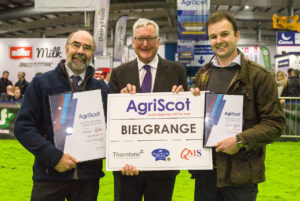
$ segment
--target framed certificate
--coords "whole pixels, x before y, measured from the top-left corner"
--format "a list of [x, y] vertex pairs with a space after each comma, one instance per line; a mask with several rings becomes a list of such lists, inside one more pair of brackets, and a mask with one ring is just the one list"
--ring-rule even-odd
[[243, 95], [231, 95], [223, 94], [205, 93], [205, 110], [204, 133], [204, 138], [203, 142], [205, 147], [213, 147], [218, 142], [226, 138], [230, 137], [235, 136], [242, 131], [243, 121]]
[[52, 121], [54, 133], [54, 142], [56, 147], [64, 152], [69, 154], [80, 161], [85, 161], [103, 158], [105, 157], [105, 143], [106, 127], [102, 102], [101, 91], [99, 88], [99, 90], [85, 91], [84, 92], [66, 93], [49, 96]]
[[210, 148], [203, 148], [204, 96], [194, 96], [191, 92], [173, 93], [148, 93], [126, 94], [109, 94], [108, 101], [108, 112], [106, 158], [106, 170], [112, 171], [119, 170], [126, 164], [130, 164], [135, 166], [140, 170], [169, 170], [192, 169], [212, 169], [212, 153]]

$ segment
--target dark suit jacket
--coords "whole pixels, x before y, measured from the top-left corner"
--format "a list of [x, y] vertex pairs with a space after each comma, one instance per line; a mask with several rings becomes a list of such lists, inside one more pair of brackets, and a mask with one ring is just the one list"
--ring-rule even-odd
[[[183, 85], [184, 90], [188, 90], [187, 84], [186, 71], [185, 67], [177, 63], [163, 59], [159, 56], [159, 60], [155, 79], [153, 91], [156, 92], [171, 92], [173, 85]], [[121, 89], [123, 89], [129, 83], [136, 86], [137, 93], [141, 92], [138, 67], [137, 63], [137, 59], [129, 62], [121, 65], [114, 69], [111, 74], [110, 83], [110, 93], [120, 93]], [[174, 176], [180, 172], [178, 171], [148, 171], [143, 173], [150, 177], [155, 176], [161, 177], [168, 176]], [[120, 172], [115, 172], [115, 174], [120, 174]]]
[[[154, 85], [153, 92], [171, 92], [173, 85], [183, 85], [184, 90], [188, 90], [187, 84], [186, 71], [185, 67], [184, 67], [178, 63], [166, 60], [159, 57], [159, 60], [155, 80]], [[137, 93], [141, 92], [139, 77], [139, 72], [137, 63], [137, 59], [129, 62], [121, 65], [114, 69], [113, 69], [110, 80], [110, 93], [120, 93], [121, 89], [123, 89], [129, 83], [136, 86]]]

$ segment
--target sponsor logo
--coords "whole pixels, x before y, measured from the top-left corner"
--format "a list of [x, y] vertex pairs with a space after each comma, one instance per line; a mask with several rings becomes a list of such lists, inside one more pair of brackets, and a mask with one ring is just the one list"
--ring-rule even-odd
[[291, 39], [291, 36], [285, 36], [284, 32], [283, 34], [282, 32], [281, 37], [282, 39], [286, 41]]
[[52, 49], [50, 48], [36, 48], [37, 56], [37, 58], [62, 58], [61, 53], [62, 55], [61, 49], [60, 51], [60, 47], [53, 47]]
[[240, 116], [240, 112], [225, 112], [225, 115], [228, 116]]
[[279, 39], [278, 44], [285, 44], [292, 45], [293, 43], [293, 41], [288, 41], [280, 40]]
[[193, 5], [191, 6], [206, 4], [207, 3], [206, 0], [182, 0], [181, 3], [182, 4], [188, 6]]
[[186, 98], [185, 102], [181, 101], [173, 102], [174, 101], [167, 102], [166, 103], [164, 99], [153, 99], [153, 101], [151, 102], [143, 102], [136, 104], [134, 100], [130, 100], [129, 104], [127, 108], [126, 112], [129, 112], [131, 110], [138, 113], [138, 114], [143, 115], [147, 114], [147, 113], [152, 111], [153, 112], [160, 111], [158, 112], [168, 111], [172, 111], [176, 110], [178, 111], [187, 110], [188, 112], [191, 101], [190, 103], [190, 101], [189, 98]]
[[202, 153], [201, 154], [201, 149], [190, 149], [187, 148], [183, 149], [180, 156], [182, 159], [189, 160], [192, 158], [197, 158], [201, 157]]
[[165, 160], [170, 161], [170, 157], [167, 157], [171, 154], [170, 153], [167, 149], [154, 149], [156, 150], [152, 151], [152, 155], [155, 159], [155, 161], [161, 160], [165, 161], [167, 161]]
[[10, 47], [10, 58], [13, 59], [19, 59], [28, 58], [32, 58], [33, 53], [32, 48], [33, 47]]
[[278, 34], [278, 40], [277, 44], [280, 45], [293, 45], [294, 43], [293, 39], [294, 41], [294, 39], [292, 34], [290, 33], [284, 32], [280, 34]]
[[9, 126], [10, 120], [14, 118], [15, 116], [15, 114], [10, 112], [9, 109], [5, 108], [4, 108], [0, 110], [0, 127], [3, 128], [7, 128]]
[[91, 113], [81, 114], [79, 114], [79, 119], [85, 119], [92, 118], [100, 116], [100, 112], [93, 113], [89, 112]]
[[113, 157], [119, 159], [136, 159], [140, 158], [140, 157], [144, 152], [145, 151], [141, 150], [138, 152], [113, 152]]

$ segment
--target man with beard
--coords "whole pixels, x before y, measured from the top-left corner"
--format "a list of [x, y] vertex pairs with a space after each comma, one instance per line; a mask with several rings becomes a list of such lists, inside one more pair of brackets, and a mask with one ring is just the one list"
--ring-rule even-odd
[[255, 201], [258, 190], [257, 184], [265, 181], [265, 170], [264, 163], [266, 148], [266, 144], [270, 143], [280, 136], [283, 130], [285, 123], [283, 112], [278, 99], [277, 86], [271, 73], [261, 66], [245, 58], [244, 54], [236, 47], [240, 36], [235, 18], [228, 12], [222, 11], [218, 11], [210, 15], [206, 23], [206, 26], [212, 50], [215, 54], [209, 63], [200, 68], [196, 74], [195, 83], [196, 88], [190, 88], [195, 95], [199, 95], [201, 90], [224, 94], [243, 95], [244, 99], [243, 114], [243, 131], [235, 136], [221, 140], [214, 145], [213, 154], [214, 169], [208, 171], [200, 170], [192, 171], [192, 176], [195, 180], [195, 201]]
[[79, 163], [77, 159], [59, 149], [55, 146], [53, 129], [50, 112], [49, 99], [49, 95], [69, 92], [84, 91], [97, 89], [101, 89], [104, 110], [106, 113], [106, 107], [108, 88], [97, 80], [93, 78], [94, 72], [94, 68], [89, 65], [94, 54], [95, 46], [93, 38], [89, 32], [83, 30], [79, 30], [71, 33], [66, 42], [65, 49], [67, 58], [59, 63], [55, 69], [35, 77], [27, 88], [23, 103], [16, 119], [14, 134], [21, 144], [35, 156], [35, 160], [33, 170], [33, 185], [31, 201], [54, 201], [67, 199], [69, 201], [96, 201], [99, 188], [99, 179], [104, 176], [102, 169], [102, 160], [97, 160]]

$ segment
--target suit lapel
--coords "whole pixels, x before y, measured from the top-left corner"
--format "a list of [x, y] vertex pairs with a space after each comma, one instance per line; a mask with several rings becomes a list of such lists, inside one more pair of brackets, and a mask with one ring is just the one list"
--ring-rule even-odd
[[164, 91], [164, 86], [163, 88], [165, 81], [166, 80], [167, 80], [168, 73], [167, 72], [168, 67], [163, 60], [163, 59], [160, 58], [160, 55], [159, 57], [159, 61], [157, 69], [155, 81], [153, 91], [155, 92], [159, 92]]
[[130, 74], [129, 76], [131, 80], [130, 80], [129, 84], [130, 82], [131, 84], [136, 86], [136, 92], [141, 92], [139, 77], [139, 71], [137, 61], [137, 59], [134, 60], [132, 65], [130, 65], [131, 69], [129, 72]]

